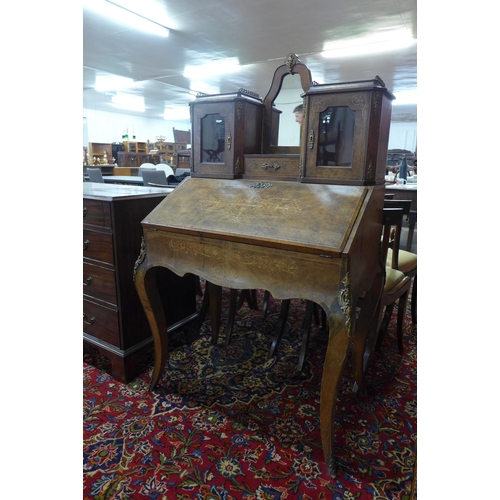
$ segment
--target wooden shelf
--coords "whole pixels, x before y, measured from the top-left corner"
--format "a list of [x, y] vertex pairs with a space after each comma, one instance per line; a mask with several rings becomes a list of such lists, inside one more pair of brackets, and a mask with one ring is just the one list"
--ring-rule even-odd
[[125, 152], [134, 153], [148, 153], [148, 145], [146, 142], [130, 141], [125, 141], [123, 142], [124, 146], [124, 150]]
[[104, 157], [105, 152], [109, 162], [113, 161], [112, 160], [112, 143], [107, 143], [89, 142], [89, 155], [91, 162], [95, 158], [102, 160]]

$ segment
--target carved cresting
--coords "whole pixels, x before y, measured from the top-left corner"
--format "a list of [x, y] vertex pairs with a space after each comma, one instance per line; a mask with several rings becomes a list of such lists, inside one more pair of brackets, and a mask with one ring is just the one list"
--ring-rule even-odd
[[346, 328], [350, 331], [351, 323], [352, 301], [352, 297], [350, 287], [350, 272], [347, 272], [344, 278], [341, 283], [342, 287], [339, 291], [338, 299], [340, 307], [343, 313], [346, 318]]
[[287, 66], [290, 72], [293, 71], [294, 66], [299, 62], [299, 60], [297, 56], [295, 55], [296, 54], [290, 53], [287, 57], [285, 61], [286, 66]]
[[134, 266], [133, 277], [133, 282], [135, 282], [136, 278], [137, 270], [144, 260], [146, 256], [146, 246], [145, 241], [143, 236], [141, 239], [141, 244], [140, 253], [136, 261]]

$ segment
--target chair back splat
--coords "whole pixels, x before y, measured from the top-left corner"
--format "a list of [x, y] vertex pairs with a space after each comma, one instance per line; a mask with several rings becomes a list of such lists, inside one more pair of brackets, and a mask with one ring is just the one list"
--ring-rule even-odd
[[87, 171], [89, 177], [89, 181], [92, 182], [100, 183], [104, 183], [104, 180], [102, 174], [101, 169], [97, 167], [89, 167], [88, 166]]
[[164, 170], [144, 170], [142, 173], [143, 182], [144, 186], [148, 186], [152, 185], [159, 186], [168, 186], [167, 178]]

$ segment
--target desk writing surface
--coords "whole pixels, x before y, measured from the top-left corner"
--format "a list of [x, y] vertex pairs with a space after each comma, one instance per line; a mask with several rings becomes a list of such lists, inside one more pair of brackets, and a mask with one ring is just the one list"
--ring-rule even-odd
[[259, 245], [336, 256], [342, 252], [369, 188], [361, 186], [341, 186], [278, 181], [269, 182], [200, 178], [188, 178], [143, 220], [143, 225], [161, 230], [217, 238], [221, 240], [248, 242]]

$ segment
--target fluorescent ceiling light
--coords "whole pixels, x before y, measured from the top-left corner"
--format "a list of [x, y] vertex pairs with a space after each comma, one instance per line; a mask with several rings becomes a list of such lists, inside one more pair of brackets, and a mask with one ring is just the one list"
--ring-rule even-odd
[[329, 42], [324, 45], [324, 50], [321, 54], [326, 58], [334, 58], [351, 57], [359, 55], [366, 55], [402, 49], [410, 46], [416, 42], [409, 31], [404, 29], [362, 37], [355, 39], [340, 40], [335, 42]]
[[417, 104], [417, 90], [415, 89], [413, 90], [409, 90], [397, 93], [394, 93], [395, 98], [392, 102], [393, 105], [400, 105]]
[[106, 76], [98, 75], [96, 77], [95, 90], [101, 92], [124, 89], [133, 85], [134, 83], [133, 79], [114, 75]]
[[190, 110], [188, 106], [181, 106], [183, 107], [171, 108], [166, 108], [164, 112], [164, 119], [172, 121], [179, 120], [190, 120]]
[[[106, 16], [131, 27], [149, 33], [165, 37], [169, 37], [169, 28], [157, 20], [164, 18], [166, 12], [162, 11], [153, 12], [154, 5], [149, 5], [142, 1], [140, 6], [135, 2], [124, 0], [110, 1], [112, 0], [84, 0], [85, 6], [93, 9]], [[138, 11], [142, 8], [142, 13]]]
[[141, 96], [136, 96], [128, 94], [118, 94], [112, 97], [112, 102], [113, 106], [123, 109], [126, 109], [134, 111], [145, 111], [144, 98]]
[[196, 78], [200, 80], [211, 77], [238, 71], [241, 67], [237, 58], [228, 58], [228, 59], [213, 61], [208, 63], [195, 66], [186, 66], [184, 71], [183, 76], [190, 79], [192, 78]]

